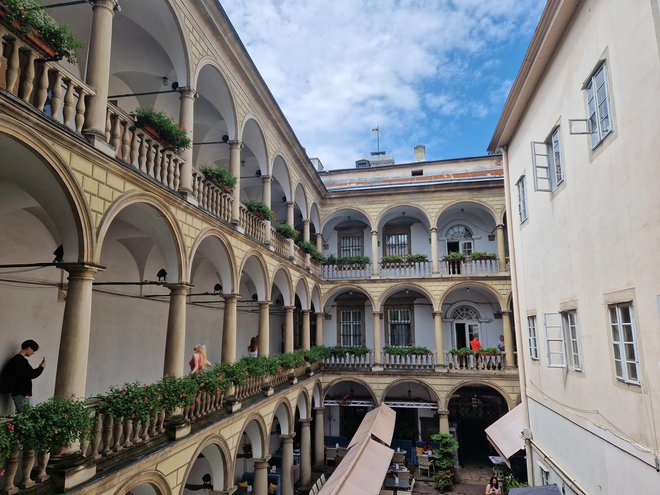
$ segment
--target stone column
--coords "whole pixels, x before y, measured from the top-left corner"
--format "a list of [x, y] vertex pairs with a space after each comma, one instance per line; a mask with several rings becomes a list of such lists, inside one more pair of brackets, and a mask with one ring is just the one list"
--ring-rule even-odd
[[505, 241], [504, 234], [505, 236], [504, 227], [503, 223], [496, 226], [496, 233], [498, 254], [499, 266], [500, 264], [499, 271], [501, 272], [505, 271], [506, 267], [506, 258]]
[[319, 346], [323, 346], [323, 333], [324, 317], [324, 313], [316, 313], [316, 338], [315, 345]]
[[303, 349], [308, 350], [310, 349], [311, 332], [310, 329], [310, 310], [305, 308], [302, 312], [302, 333], [303, 331], [302, 340], [302, 345]]
[[324, 407], [314, 407], [314, 465], [317, 467], [324, 467], [325, 463], [324, 454]]
[[170, 290], [170, 300], [165, 348], [164, 371], [164, 375], [168, 375], [180, 377], [184, 375], [185, 347], [186, 319], [186, 299], [190, 286], [183, 284], [166, 285]]
[[254, 468], [254, 482], [253, 491], [254, 495], [268, 495], [268, 486], [267, 469], [269, 457], [264, 458], [253, 458]]
[[293, 352], [294, 348], [293, 327], [293, 312], [295, 308], [294, 306], [285, 306], [285, 325], [284, 348], [284, 352]]
[[430, 231], [431, 239], [431, 250], [432, 272], [433, 274], [437, 274], [439, 272], [438, 261], [438, 254], [437, 231], [437, 227], [431, 227]]
[[323, 241], [322, 234], [320, 233], [316, 233], [316, 248], [318, 252], [322, 254], [323, 252]]
[[294, 434], [288, 435], [280, 435], [282, 446], [282, 474], [281, 495], [293, 495], [294, 493], [293, 453], [293, 442]]
[[444, 345], [442, 327], [442, 312], [440, 311], [433, 312], [434, 322], [435, 343], [436, 361], [436, 367], [445, 367]]
[[512, 328], [511, 321], [511, 311], [503, 311], [502, 314], [503, 331], [505, 351], [506, 368], [515, 368], [514, 351], [514, 341]]
[[94, 275], [100, 268], [82, 264], [65, 266], [68, 273], [68, 286], [61, 333], [55, 384], [55, 397], [68, 397], [85, 398], [85, 393], [88, 359], [91, 321], [92, 287]]
[[269, 308], [270, 304], [269, 301], [259, 301], [259, 318], [258, 351], [259, 356], [269, 356], [269, 343], [270, 339], [269, 334], [270, 325], [269, 318]]
[[83, 132], [94, 145], [101, 142], [104, 147], [106, 143], [105, 132], [109, 86], [113, 15], [118, 6], [117, 0], [95, 0], [91, 2], [93, 11], [91, 32], [88, 47], [88, 61], [85, 80], [95, 91], [95, 95], [87, 98], [87, 109], [85, 117], [85, 124]]
[[232, 192], [233, 200], [231, 220], [232, 224], [236, 225], [240, 225], [240, 151], [242, 146], [239, 141], [229, 141], [230, 147], [230, 171], [236, 178], [236, 183]]
[[449, 414], [449, 411], [445, 410], [438, 410], [439, 424], [439, 432], [442, 433], [450, 433], [449, 428], [449, 422], [448, 418]]
[[[262, 178], [262, 201], [267, 207], [271, 208], [271, 195], [272, 177], [265, 174]], [[271, 220], [266, 220], [265, 244], [269, 245], [272, 243]]]
[[287, 202], [287, 222], [290, 226], [295, 227], [294, 222], [294, 209], [295, 203], [293, 202]]
[[379, 263], [378, 238], [378, 233], [376, 230], [372, 230], [371, 233], [372, 237], [371, 250], [372, 276], [379, 276], [379, 271], [380, 267]]
[[382, 313], [375, 311], [373, 314], [373, 323], [374, 345], [374, 368], [382, 369], [382, 362], [383, 364], [382, 355], [381, 328], [381, 319]]
[[308, 219], [304, 219], [303, 222], [303, 240], [306, 242], [310, 242], [310, 222]]
[[301, 464], [300, 469], [301, 475], [300, 484], [304, 487], [310, 486], [311, 482], [311, 446], [310, 425], [311, 419], [307, 418], [305, 419], [300, 419], [301, 429], [301, 438], [300, 445], [301, 451], [300, 460]]
[[236, 318], [237, 296], [236, 294], [225, 294], [223, 296], [225, 304], [224, 304], [223, 327], [221, 361], [224, 363], [231, 363], [236, 362]]
[[[180, 98], [180, 105], [179, 126], [187, 132], [189, 138], [193, 141], [194, 115], [194, 102], [198, 93], [191, 87], [188, 86], [179, 88]], [[184, 161], [181, 168], [179, 191], [185, 194], [187, 200], [192, 199], [192, 179], [193, 157], [193, 150], [192, 145], [188, 148], [178, 150], [179, 154]]]

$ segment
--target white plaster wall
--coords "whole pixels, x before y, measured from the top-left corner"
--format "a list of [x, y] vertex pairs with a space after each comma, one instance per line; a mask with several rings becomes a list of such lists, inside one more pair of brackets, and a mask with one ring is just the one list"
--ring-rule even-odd
[[419, 347], [426, 347], [432, 351], [435, 351], [435, 341], [434, 326], [433, 309], [430, 304], [423, 304], [428, 302], [427, 300], [418, 298], [414, 307], [414, 323], [415, 345]]
[[[657, 165], [660, 151], [660, 98], [660, 70], [657, 34], [651, 2], [591, 1], [583, 2], [529, 105], [508, 151], [514, 214], [510, 220], [516, 251], [522, 337], [519, 347], [525, 356], [528, 395], [546, 400], [560, 414], [576, 421], [584, 416], [598, 429], [657, 453], [659, 438], [660, 383], [657, 379], [660, 362], [660, 324], [656, 298], [660, 291], [660, 264], [656, 255], [660, 240], [660, 169]], [[578, 442], [566, 420], [554, 429], [537, 419], [532, 430], [541, 446], [548, 449], [555, 462], [573, 473], [580, 483], [598, 493], [653, 493], [657, 491], [657, 472], [644, 463], [581, 429]], [[627, 290], [633, 297], [640, 359], [641, 387], [623, 384], [615, 379], [605, 295]], [[583, 84], [603, 57], [607, 62], [614, 131], [596, 150], [591, 151], [589, 137], [568, 134], [568, 118], [587, 118]], [[582, 373], [547, 367], [543, 314], [558, 312], [562, 303], [571, 301], [577, 306], [583, 364]], [[554, 193], [533, 192], [530, 141], [543, 141], [556, 124], [560, 123], [565, 181]], [[527, 180], [529, 218], [521, 227], [517, 213], [516, 180], [525, 173]], [[540, 361], [529, 360], [527, 313], [537, 313]]]
[[430, 261], [431, 259], [431, 245], [429, 241], [430, 235], [429, 230], [429, 226], [421, 223], [416, 223], [411, 226], [411, 254], [425, 254]]

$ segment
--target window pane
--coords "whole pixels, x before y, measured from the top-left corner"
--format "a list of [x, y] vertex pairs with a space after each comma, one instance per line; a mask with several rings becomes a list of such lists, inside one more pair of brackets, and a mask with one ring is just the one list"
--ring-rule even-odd
[[401, 233], [399, 234], [387, 234], [385, 237], [385, 255], [390, 256], [404, 256], [409, 254], [408, 241], [408, 233]]
[[615, 372], [617, 377], [621, 378], [623, 377], [623, 373], [622, 368], [621, 361], [615, 361]]
[[628, 379], [632, 381], [638, 381], [637, 368], [636, 364], [634, 363], [628, 363], [627, 367]]
[[631, 319], [631, 315], [630, 306], [621, 306], [620, 308], [621, 320], [623, 324], [630, 324], [632, 320]]

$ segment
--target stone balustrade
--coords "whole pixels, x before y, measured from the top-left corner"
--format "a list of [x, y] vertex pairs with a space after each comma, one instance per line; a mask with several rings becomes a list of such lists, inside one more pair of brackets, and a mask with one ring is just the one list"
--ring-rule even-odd
[[506, 366], [505, 357], [505, 353], [491, 354], [480, 353], [456, 354], [449, 352], [445, 352], [445, 364], [448, 371], [453, 372], [471, 371], [486, 372], [500, 372], [504, 370]]
[[205, 210], [217, 218], [226, 222], [230, 222], [233, 202], [233, 197], [229, 194], [223, 191], [217, 186], [205, 180], [203, 174], [198, 170], [193, 168], [192, 174], [193, 174], [192, 186], [193, 192], [193, 197], [197, 200], [199, 207]]
[[389, 354], [385, 352], [383, 354], [383, 367], [386, 369], [409, 370], [432, 370], [435, 368], [436, 362], [434, 354], [416, 355], [405, 355]]
[[271, 241], [274, 251], [278, 254], [287, 258], [288, 254], [289, 245], [287, 239], [278, 232], [275, 228], [271, 227]]
[[480, 260], [445, 260], [440, 263], [440, 272], [441, 276], [460, 276], [481, 275], [496, 274], [500, 273], [500, 265], [498, 259], [482, 259]]
[[428, 261], [410, 262], [403, 261], [399, 262], [382, 262], [380, 272], [381, 278], [409, 278], [432, 277], [432, 262]]
[[371, 277], [372, 270], [371, 269], [371, 264], [357, 264], [348, 263], [344, 264], [326, 264], [322, 266], [322, 278], [329, 280], [334, 280], [367, 279]]
[[243, 204], [239, 205], [240, 217], [240, 225], [244, 228], [245, 234], [253, 238], [259, 242], [266, 242], [267, 238], [266, 233], [266, 222], [252, 213]]
[[369, 353], [359, 356], [347, 353], [340, 356], [333, 356], [323, 359], [323, 364], [324, 368], [338, 368], [361, 369], [370, 369], [374, 363], [374, 354], [371, 350]]

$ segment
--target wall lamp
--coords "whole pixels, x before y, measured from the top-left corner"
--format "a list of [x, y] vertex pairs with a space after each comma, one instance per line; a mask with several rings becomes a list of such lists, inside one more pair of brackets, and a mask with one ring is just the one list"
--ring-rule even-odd
[[146, 280], [142, 281], [119, 281], [97, 282], [93, 282], [93, 286], [100, 285], [119, 285], [123, 286], [134, 285], [140, 286], [147, 285], [157, 285], [162, 286], [167, 283], [166, 276], [167, 278], [167, 273], [165, 269], [161, 268], [156, 274], [158, 281], [150, 281]]
[[52, 262], [33, 263], [11, 264], [0, 264], [0, 268], [16, 268], [39, 267], [57, 266], [63, 263], [64, 250], [63, 245], [59, 245], [53, 253], [52, 253], [55, 257]]
[[[148, 92], [129, 93], [113, 95], [108, 96], [108, 99], [115, 99], [128, 97], [141, 96], [155, 95], [160, 94], [164, 94], [177, 92], [179, 87], [179, 83], [175, 81], [171, 83], [171, 89], [169, 90], [154, 91]], [[163, 77], [163, 82], [169, 78]]]
[[229, 136], [225, 134], [226, 135], [222, 135], [221, 140], [221, 141], [200, 142], [193, 142], [194, 147], [195, 146], [201, 145], [218, 144], [230, 144], [229, 141]]
[[216, 283], [213, 288], [212, 292], [190, 293], [189, 292], [188, 296], [201, 296], [214, 295], [218, 295], [222, 294], [223, 290], [223, 286], [221, 284], [217, 283]]

